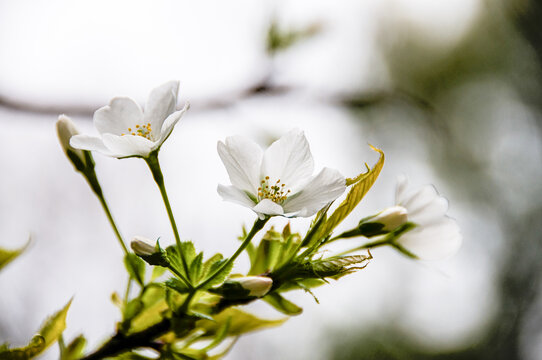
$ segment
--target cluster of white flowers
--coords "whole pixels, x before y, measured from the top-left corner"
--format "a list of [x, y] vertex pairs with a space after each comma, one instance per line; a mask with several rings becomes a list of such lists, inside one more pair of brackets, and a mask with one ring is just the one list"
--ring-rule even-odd
[[[233, 136], [218, 142], [218, 153], [224, 164], [232, 185], [218, 185], [218, 192], [224, 200], [235, 202], [251, 209], [261, 218], [273, 216], [298, 217], [310, 217], [343, 194], [346, 188], [345, 178], [336, 170], [324, 168], [314, 176], [314, 163], [308, 142], [302, 130], [294, 129], [273, 143], [264, 151], [256, 143], [239, 136]], [[160, 148], [189, 106], [185, 104], [181, 110], [176, 110], [178, 81], [170, 81], [156, 88], [150, 94], [144, 112], [133, 99], [125, 97], [114, 97], [108, 105], [97, 110], [94, 115], [94, 124], [101, 136], [79, 135], [68, 117], [61, 115], [58, 125], [59, 136], [65, 149], [70, 148], [100, 152], [106, 155], [120, 158], [131, 157], [147, 157]], [[396, 205], [383, 211], [371, 218], [371, 222], [384, 224], [383, 231], [391, 231], [408, 221], [415, 224], [415, 228], [402, 234], [396, 241], [402, 247], [412, 254], [423, 259], [435, 259], [448, 256], [456, 252], [462, 240], [457, 223], [447, 216], [447, 201], [439, 195], [433, 186], [427, 186], [416, 192], [406, 193], [407, 181], [405, 177], [399, 177], [396, 193]], [[132, 244], [134, 251], [149, 254], [154, 251], [153, 245], [138, 238]]]

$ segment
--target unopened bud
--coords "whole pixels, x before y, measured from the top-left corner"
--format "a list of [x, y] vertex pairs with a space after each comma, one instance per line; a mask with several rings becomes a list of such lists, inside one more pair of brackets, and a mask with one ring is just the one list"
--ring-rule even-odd
[[153, 255], [156, 251], [156, 243], [146, 238], [139, 236], [135, 236], [130, 245], [135, 254], [139, 256], [148, 256]]
[[86, 159], [85, 154], [83, 150], [73, 148], [70, 144], [70, 140], [72, 136], [79, 134], [79, 133], [72, 120], [68, 117], [64, 115], [60, 115], [56, 123], [57, 134], [61, 145], [64, 151], [73, 164], [77, 170], [81, 171], [85, 168], [86, 164]]
[[385, 226], [381, 229], [387, 232], [391, 231], [404, 224], [408, 221], [408, 214], [407, 210], [403, 207], [398, 205], [386, 209], [377, 214], [377, 215], [369, 220], [370, 223], [379, 223]]
[[272, 287], [273, 281], [270, 277], [264, 276], [247, 276], [245, 277], [232, 279], [232, 281], [239, 283], [243, 288], [250, 291], [249, 296], [261, 297], [267, 294]]

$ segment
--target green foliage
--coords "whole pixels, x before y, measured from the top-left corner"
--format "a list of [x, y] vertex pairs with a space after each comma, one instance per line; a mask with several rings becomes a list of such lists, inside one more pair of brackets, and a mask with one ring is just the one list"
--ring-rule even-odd
[[248, 274], [251, 275], [258, 275], [272, 272], [284, 265], [292, 259], [297, 251], [301, 242], [301, 237], [297, 234], [291, 234], [289, 224], [284, 229], [282, 233], [277, 232], [272, 228], [264, 235], [258, 246], [255, 250], [255, 255], [251, 260], [251, 268]]
[[27, 244], [20, 248], [16, 250], [9, 250], [2, 248], [0, 248], [0, 269], [1, 269], [16, 258], [17, 257], [26, 249], [29, 243], [29, 241]]
[[190, 289], [186, 284], [186, 283], [182, 281], [177, 278], [170, 278], [164, 283], [166, 287], [167, 287], [176, 291], [181, 294], [187, 294], [190, 290]]
[[46, 319], [38, 332], [38, 334], [33, 337], [27, 346], [20, 348], [9, 349], [6, 345], [0, 348], [0, 360], [17, 360], [30, 359], [38, 355], [53, 343], [60, 337], [66, 326], [66, 316], [72, 301], [71, 299], [64, 308]]
[[126, 334], [128, 334], [143, 330], [159, 322], [163, 319], [164, 313], [169, 309], [165, 299], [166, 290], [157, 284], [150, 284], [145, 287], [141, 296], [131, 301], [137, 301], [137, 311], [124, 318], [123, 329]]
[[196, 323], [196, 328], [205, 331], [205, 337], [213, 337], [220, 333], [222, 327], [228, 322], [230, 323], [227, 332], [227, 336], [237, 336], [249, 332], [261, 329], [281, 325], [286, 319], [272, 320], [261, 319], [251, 314], [245, 312], [234, 307], [225, 310], [213, 317], [215, 321], [205, 320], [201, 320]]
[[272, 293], [267, 295], [262, 299], [272, 306], [278, 311], [287, 315], [298, 315], [302, 313], [302, 308], [293, 303], [277, 293]]
[[0, 360], [25, 360], [30, 359], [40, 354], [44, 350], [46, 346], [44, 337], [39, 335], [35, 335], [27, 346], [20, 348], [9, 349], [3, 346], [0, 350]]
[[140, 286], [144, 286], [145, 278], [145, 262], [141, 258], [136, 255], [132, 253], [127, 253], [124, 259], [124, 263], [127, 270], [131, 278], [136, 280]]
[[61, 354], [60, 360], [76, 360], [82, 357], [87, 342], [83, 335], [80, 335], [74, 339], [70, 344], [68, 344]]
[[351, 187], [345, 199], [340, 205], [318, 229], [312, 237], [308, 246], [311, 246], [329, 236], [335, 227], [341, 223], [360, 202], [375, 182], [379, 175], [383, 167], [385, 158], [384, 154], [381, 150], [371, 146], [372, 149], [380, 154], [379, 160], [370, 170], [367, 165], [368, 171], [359, 175], [355, 178], [351, 179], [347, 179], [347, 185]]

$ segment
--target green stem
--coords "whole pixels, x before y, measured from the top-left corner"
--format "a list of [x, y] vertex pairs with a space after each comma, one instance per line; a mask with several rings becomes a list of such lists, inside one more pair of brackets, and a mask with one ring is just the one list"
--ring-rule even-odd
[[125, 254], [128, 254], [128, 250], [119, 231], [108, 205], [106, 201], [102, 190], [93, 167], [89, 167], [83, 174], [87, 180], [91, 188], [95, 194], [98, 198], [114, 232], [118, 241], [122, 248]]
[[241, 253], [248, 245], [256, 233], [260, 231], [264, 226], [269, 219], [269, 217], [265, 217], [263, 220], [259, 218], [255, 221], [253, 226], [249, 233], [248, 233], [240, 246], [234, 254], [218, 269], [210, 276], [196, 287], [196, 290], [203, 288], [214, 279], [214, 277], [230, 265]]
[[97, 193], [97, 195], [110, 223], [119, 242], [125, 254], [128, 254], [128, 250], [124, 242], [115, 222], [113, 218], [107, 203], [105, 199], [102, 194], [98, 195]]
[[357, 251], [366, 249], [370, 249], [382, 246], [388, 245], [392, 245], [392, 243], [389, 239], [385, 238], [385, 239], [372, 242], [363, 245], [340, 253], [333, 256], [340, 256], [344, 255]]
[[131, 287], [132, 282], [132, 278], [133, 277], [129, 276], [126, 288], [124, 300], [124, 305], [126, 306], [129, 301], [129, 295]]
[[185, 257], [181, 250], [181, 243], [179, 234], [178, 230], [168, 197], [164, 182], [163, 173], [162, 173], [158, 158], [158, 153], [154, 152], [149, 155], [150, 156], [144, 159], [147, 163], [155, 181], [159, 188], [171, 225], [174, 235], [178, 251], [179, 251], [184, 269], [189, 282], [191, 283], [190, 275], [188, 265], [186, 261]]

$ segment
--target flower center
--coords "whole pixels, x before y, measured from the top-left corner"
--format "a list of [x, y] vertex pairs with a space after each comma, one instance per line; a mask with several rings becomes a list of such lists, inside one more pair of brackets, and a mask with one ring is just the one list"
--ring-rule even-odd
[[286, 184], [282, 183], [279, 178], [274, 184], [269, 181], [269, 176], [264, 176], [266, 177], [261, 181], [261, 185], [258, 189], [258, 200], [260, 201], [264, 199], [269, 199], [276, 203], [281, 204], [286, 200], [288, 195], [292, 191], [289, 189], [285, 189]]
[[152, 141], [152, 132], [151, 123], [147, 123], [146, 125], [138, 125], [140, 124], [135, 125], [135, 128], [128, 128], [128, 133], [122, 133], [121, 136], [129, 135], [136, 136], [140, 136]]

